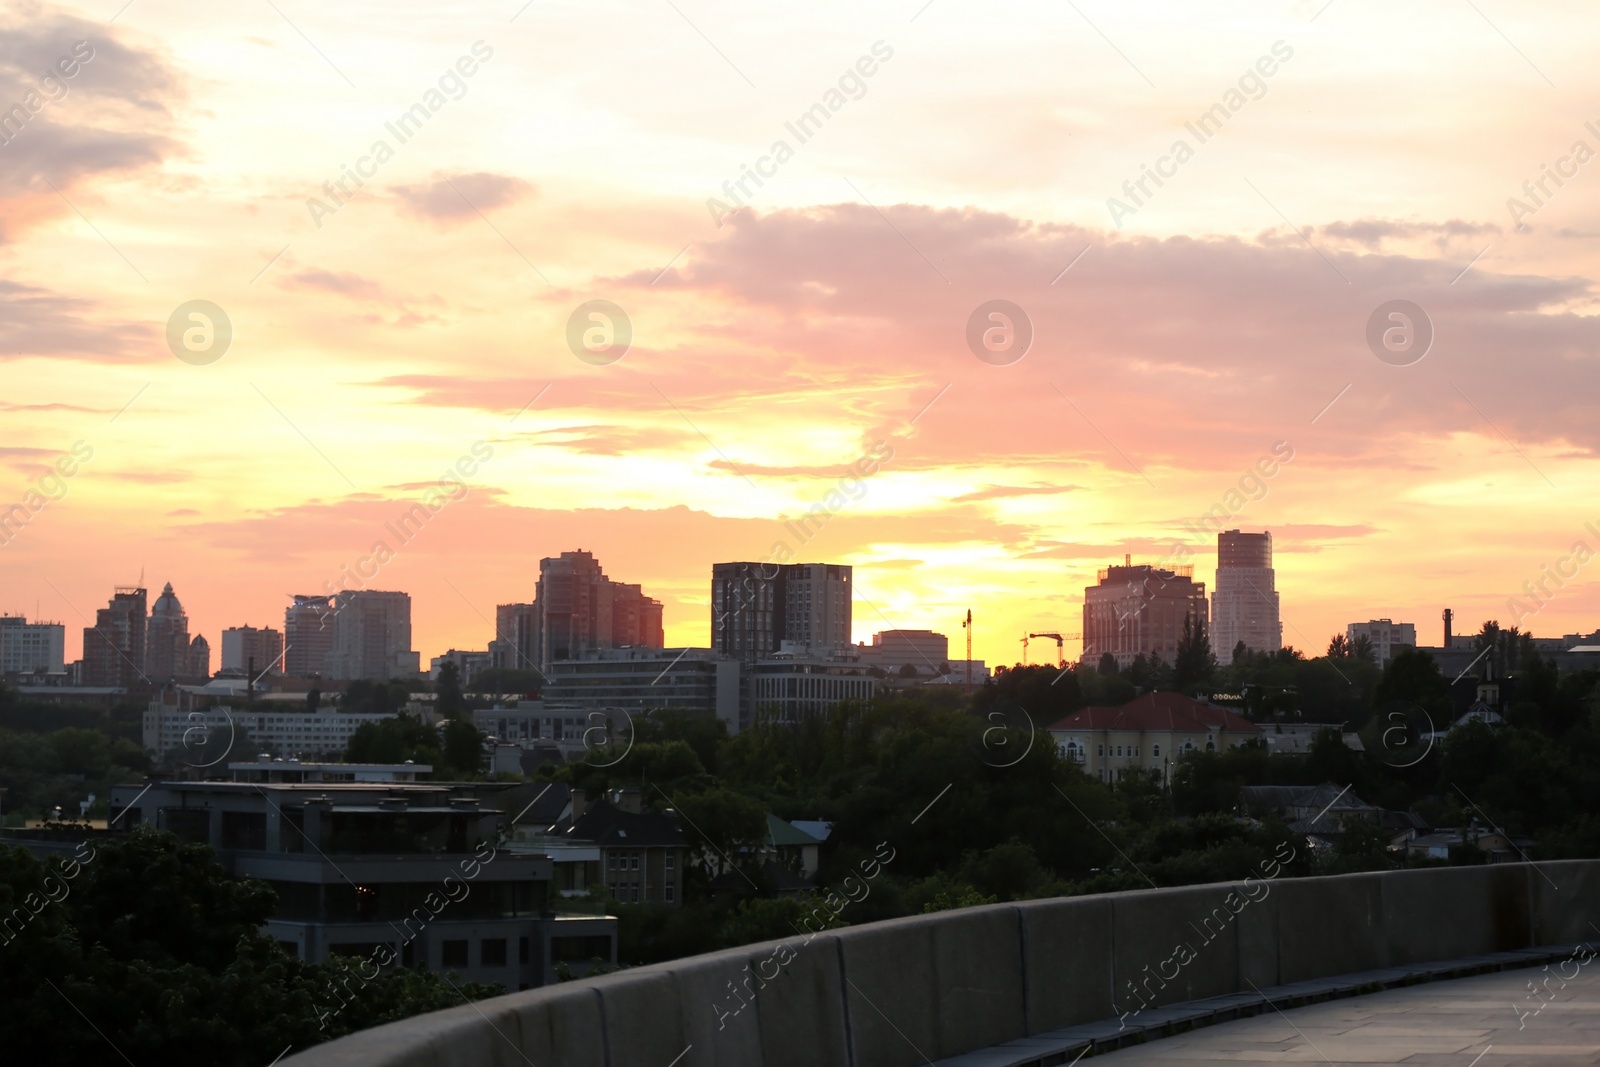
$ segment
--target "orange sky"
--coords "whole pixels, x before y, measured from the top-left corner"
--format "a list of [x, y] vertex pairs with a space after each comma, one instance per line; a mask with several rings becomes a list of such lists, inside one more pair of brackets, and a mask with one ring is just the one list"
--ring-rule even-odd
[[[1287, 642], [1316, 651], [1347, 622], [1388, 615], [1435, 643], [1447, 604], [1463, 629], [1514, 617], [1508, 600], [1600, 525], [1594, 255], [1600, 235], [1600, 75], [1587, 52], [1600, 16], [1591, 5], [1313, 3], [988, 5], [953, 0], [762, 11], [731, 3], [435, 4], [399, 15], [391, 5], [280, 3], [208, 9], [158, 0], [0, 6], [0, 109], [16, 106], [0, 156], [1, 500], [20, 503], [76, 441], [93, 452], [0, 551], [0, 609], [65, 622], [69, 657], [115, 584], [173, 582], [197, 632], [280, 623], [288, 594], [320, 592], [475, 445], [490, 457], [368, 585], [411, 592], [418, 651], [485, 647], [496, 602], [531, 599], [539, 557], [581, 547], [664, 603], [668, 644], [706, 642], [711, 562], [768, 558], [790, 519], [828, 496], [875, 441], [893, 451], [796, 558], [857, 566], [856, 639], [890, 627], [940, 628], [959, 644], [963, 612], [974, 611], [977, 656], [1011, 663], [1027, 630], [1078, 630], [1083, 587], [1110, 561], [1156, 560], [1280, 441], [1295, 454], [1231, 523], [1274, 532]], [[1375, 308], [1411, 300], [1432, 320], [1433, 344], [1421, 361], [1379, 360], [1365, 338]], [[1024, 310], [1034, 339], [1020, 360], [979, 360], [966, 341], [973, 309], [1000, 298]], [[569, 317], [592, 299], [622, 307], [633, 337], [621, 360], [579, 359], [567, 342]], [[1600, 626], [1600, 586], [1584, 568], [1523, 626], [1551, 635]], [[225, 355], [175, 357], [167, 321], [197, 299], [222, 308], [233, 328]], [[1196, 541], [1197, 577], [1213, 584], [1214, 546]]]

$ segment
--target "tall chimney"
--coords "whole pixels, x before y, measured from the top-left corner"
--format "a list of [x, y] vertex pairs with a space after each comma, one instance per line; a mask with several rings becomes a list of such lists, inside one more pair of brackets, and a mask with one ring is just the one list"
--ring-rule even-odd
[[1444, 634], [1444, 648], [1448, 650], [1451, 646], [1453, 626], [1453, 610], [1447, 607], [1443, 612]]

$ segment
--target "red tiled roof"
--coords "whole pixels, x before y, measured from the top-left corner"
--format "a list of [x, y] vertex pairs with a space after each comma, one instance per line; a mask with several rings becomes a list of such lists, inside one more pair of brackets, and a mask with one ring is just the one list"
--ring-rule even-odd
[[1051, 731], [1098, 730], [1204, 731], [1218, 729], [1236, 733], [1260, 733], [1260, 728], [1236, 713], [1226, 709], [1213, 707], [1176, 693], [1159, 692], [1145, 694], [1121, 707], [1086, 707], [1049, 726]]

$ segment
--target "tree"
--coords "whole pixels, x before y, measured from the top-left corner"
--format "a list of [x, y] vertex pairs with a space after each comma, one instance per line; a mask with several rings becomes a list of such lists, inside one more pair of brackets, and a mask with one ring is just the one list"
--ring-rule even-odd
[[305, 699], [306, 712], [314, 714], [319, 710], [321, 702], [321, 690], [317, 687], [312, 687], [307, 691]]
[[409, 760], [419, 763], [436, 764], [441, 763], [438, 733], [415, 717], [402, 713], [392, 718], [363, 724], [354, 731], [346, 747], [345, 760], [349, 762], [397, 764]]
[[918, 674], [917, 668], [912, 663], [902, 664], [897, 673], [900, 678], [915, 678]]
[[1104, 652], [1100, 658], [1097, 669], [1099, 674], [1105, 676], [1116, 676], [1119, 672], [1118, 664], [1115, 656], [1109, 652]]
[[1178, 690], [1186, 692], [1213, 677], [1217, 669], [1217, 663], [1211, 649], [1205, 621], [1194, 614], [1185, 615], [1182, 634], [1178, 644], [1173, 670], [1173, 683]]
[[1336, 633], [1330, 639], [1327, 650], [1327, 657], [1331, 659], [1348, 659], [1351, 654], [1351, 646], [1346, 634]]
[[436, 697], [436, 711], [442, 718], [455, 719], [466, 711], [466, 705], [460, 683], [459, 667], [454, 661], [446, 660], [441, 666], [435, 687]]
[[1231, 662], [1236, 665], [1246, 662], [1249, 658], [1249, 649], [1245, 642], [1241, 638], [1236, 644], [1232, 652]]
[[749, 857], [745, 855], [764, 841], [767, 834], [766, 814], [763, 806], [755, 800], [724, 786], [718, 786], [699, 794], [680, 797], [677, 806], [683, 817], [683, 833], [703, 868], [713, 875]]
[[1377, 660], [1376, 650], [1370, 637], [1365, 634], [1359, 634], [1354, 641], [1350, 643], [1349, 650], [1350, 658], [1366, 662], [1370, 664], [1376, 664]]
[[442, 773], [460, 777], [480, 775], [483, 769], [483, 746], [485, 735], [471, 721], [470, 713], [463, 709], [456, 717], [445, 722], [442, 729]]

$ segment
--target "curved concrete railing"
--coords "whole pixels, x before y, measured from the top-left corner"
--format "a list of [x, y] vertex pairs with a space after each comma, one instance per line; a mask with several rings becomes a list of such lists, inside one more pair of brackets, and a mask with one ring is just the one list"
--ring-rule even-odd
[[1600, 924], [1600, 861], [1564, 861], [1223, 884], [994, 905], [877, 923], [659, 964], [497, 998], [360, 1032], [284, 1060], [285, 1067], [670, 1067], [911, 1067], [1033, 1035], [1161, 1006], [1346, 974], [1587, 940]]

